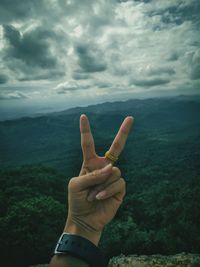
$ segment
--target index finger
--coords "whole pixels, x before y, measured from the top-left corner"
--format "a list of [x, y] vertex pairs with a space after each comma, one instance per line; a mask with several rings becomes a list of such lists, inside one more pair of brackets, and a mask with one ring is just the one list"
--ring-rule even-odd
[[86, 115], [84, 114], [82, 114], [80, 118], [80, 126], [81, 140], [81, 144], [84, 160], [86, 160], [86, 161], [94, 157], [95, 153], [95, 146], [93, 137], [91, 131], [89, 121]]
[[123, 149], [125, 145], [126, 141], [128, 137], [129, 132], [133, 123], [134, 119], [132, 116], [129, 116], [125, 118], [111, 146], [109, 150], [109, 153], [113, 155], [113, 156], [117, 158], [119, 156]]

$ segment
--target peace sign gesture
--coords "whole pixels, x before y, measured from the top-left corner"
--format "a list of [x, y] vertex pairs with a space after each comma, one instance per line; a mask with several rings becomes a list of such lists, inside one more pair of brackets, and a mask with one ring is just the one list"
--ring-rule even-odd
[[[113, 161], [104, 156], [102, 157], [97, 155], [95, 149], [95, 145], [93, 137], [91, 131], [89, 121], [86, 115], [82, 114], [80, 118], [80, 126], [81, 140], [81, 144], [83, 155], [83, 161], [80, 173], [79, 175], [83, 175], [93, 171], [93, 170], [100, 169], [111, 163], [113, 164]], [[124, 147], [131, 127], [133, 123], [133, 117], [129, 116], [127, 117], [126, 117], [121, 125], [119, 130], [109, 150], [109, 153], [115, 157], [118, 158]]]
[[[99, 241], [103, 227], [112, 220], [123, 200], [125, 193], [125, 181], [121, 176], [120, 170], [116, 167], [112, 167], [113, 161], [104, 156], [103, 157], [96, 155], [94, 140], [90, 129], [90, 125], [87, 116], [83, 114], [80, 118], [81, 143], [83, 154], [83, 161], [80, 173], [78, 177], [73, 177], [70, 181], [68, 187], [68, 204], [69, 202], [68, 216], [65, 228], [65, 232], [80, 235], [88, 239], [97, 245]], [[129, 116], [125, 118], [108, 152], [115, 158], [119, 156], [124, 147], [134, 118]]]

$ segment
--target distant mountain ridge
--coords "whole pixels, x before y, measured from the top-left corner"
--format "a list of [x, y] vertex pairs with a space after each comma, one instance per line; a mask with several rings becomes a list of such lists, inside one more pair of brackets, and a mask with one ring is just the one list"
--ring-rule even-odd
[[[110, 103], [108, 102], [101, 104], [85, 107], [79, 107], [60, 112], [49, 113], [36, 117], [28, 117], [0, 122], [0, 163], [4, 166], [15, 166], [21, 164], [43, 163], [53, 165], [59, 168], [64, 166], [64, 162], [68, 161], [67, 154], [81, 155], [80, 145], [79, 122], [79, 118], [82, 113], [86, 113], [90, 120], [93, 133], [97, 140], [96, 142], [97, 149], [101, 152], [108, 148], [118, 129], [125, 116], [130, 115], [134, 116], [135, 120], [134, 129], [131, 134], [128, 142], [144, 139], [153, 142], [153, 140], [172, 141], [191, 140], [187, 138], [195, 138], [199, 137], [200, 129], [200, 97], [179, 96], [172, 98], [159, 98], [139, 100], [132, 100]], [[81, 158], [77, 160], [80, 164]], [[133, 145], [137, 146], [138, 141]]]
[[[139, 99], [131, 99], [123, 101], [107, 102], [102, 103], [94, 105], [90, 105], [85, 107], [80, 107], [80, 106], [68, 109], [62, 111], [46, 113], [37, 114], [36, 116], [53, 116], [69, 114], [73, 114], [79, 112], [89, 112], [100, 113], [104, 113], [107, 111], [111, 112], [123, 111], [128, 110], [135, 105], [135, 107], [139, 108], [147, 103], [155, 103], [158, 101], [164, 101], [162, 102], [171, 101], [171, 102], [178, 101], [191, 101], [200, 102], [200, 95], [190, 96], [182, 95], [178, 95], [180, 96], [172, 97], [159, 97], [155, 98]], [[117, 111], [116, 110], [116, 105], [117, 107]]]
[[[73, 114], [79, 112], [81, 109], [81, 112], [88, 112], [92, 111], [96, 113], [100, 113], [104, 111], [104, 109], [108, 109], [111, 113], [115, 109], [116, 105], [121, 106], [120, 111], [122, 107], [126, 109], [132, 104], [137, 105], [142, 105], [140, 104], [154, 101], [153, 102], [157, 100], [159, 101], [161, 100], [166, 101], [164, 100], [179, 101], [200, 101], [200, 95], [178, 95], [180, 96], [171, 97], [167, 96], [150, 98], [138, 98], [126, 100], [110, 102], [105, 102], [93, 105], [85, 106], [79, 106], [71, 108], [64, 109], [60, 111], [50, 111], [53, 108], [44, 108], [48, 110], [50, 110], [48, 112], [35, 112], [33, 107], [27, 112], [25, 109], [20, 111], [18, 115], [18, 113], [17, 109], [14, 115], [13, 116], [11, 111], [6, 116], [6, 111], [1, 110], [3, 111], [2, 112], [0, 119], [0, 123], [4, 121], [10, 120], [14, 120], [31, 117], [32, 118], [44, 116], [54, 116], [66, 114]], [[127, 107], [125, 106], [128, 105]]]

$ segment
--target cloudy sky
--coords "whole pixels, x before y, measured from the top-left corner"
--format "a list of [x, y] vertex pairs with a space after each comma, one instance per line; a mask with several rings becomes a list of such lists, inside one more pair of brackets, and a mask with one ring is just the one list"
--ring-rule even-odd
[[74, 106], [86, 105], [108, 101], [125, 100], [130, 98], [159, 96], [183, 94], [200, 94], [200, 0], [146, 0], [142, 1], [106, 0], [14, 0], [0, 0], [0, 113], [13, 112], [29, 108], [32, 112], [43, 112], [53, 110], [65, 109]]

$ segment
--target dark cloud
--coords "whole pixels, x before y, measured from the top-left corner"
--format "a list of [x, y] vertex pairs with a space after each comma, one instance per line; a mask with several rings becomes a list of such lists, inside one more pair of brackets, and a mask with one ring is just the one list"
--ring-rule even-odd
[[200, 15], [200, 2], [198, 1], [191, 1], [191, 3], [190, 4], [188, 0], [187, 4], [181, 3], [175, 6], [170, 7], [163, 13], [162, 20], [165, 23], [170, 23], [181, 24], [185, 21], [187, 21], [189, 20], [194, 22], [195, 23], [199, 24], [200, 20], [199, 13]]
[[[42, 27], [43, 26], [33, 28], [26, 32], [22, 33], [12, 25], [3, 25], [3, 29], [5, 44], [2, 50], [2, 60], [5, 70], [6, 68], [13, 74], [13, 78], [14, 78], [20, 81], [33, 80], [48, 80], [59, 79], [66, 74], [65, 69], [58, 61], [59, 57], [59, 51], [62, 47], [61, 37], [56, 33], [52, 30], [47, 29]], [[60, 46], [56, 46], [59, 41]]]
[[194, 53], [193, 52], [191, 56], [190, 67], [190, 78], [193, 80], [200, 79], [200, 49], [198, 51], [197, 49]]
[[130, 84], [132, 85], [133, 84], [137, 86], [144, 87], [158, 86], [161, 85], [169, 83], [170, 81], [169, 79], [165, 79], [157, 78], [155, 79], [150, 79], [146, 80], [148, 79], [140, 80], [132, 80]]
[[110, 82], [102, 81], [96, 81], [95, 84], [98, 88], [107, 88], [112, 87], [112, 84]]
[[179, 55], [178, 52], [174, 52], [176, 51], [172, 52], [168, 58], [166, 59], [169, 61], [177, 61], [179, 59]]
[[152, 69], [149, 71], [149, 75], [158, 75], [165, 74], [172, 75], [176, 73], [174, 69], [170, 67], [162, 67], [158, 68]]
[[107, 67], [103, 59], [103, 55], [102, 54], [97, 48], [92, 45], [86, 44], [79, 44], [75, 46], [75, 50], [78, 56], [79, 60], [79, 65], [82, 70], [82, 71], [90, 73], [96, 72], [100, 72], [105, 71]]
[[120, 58], [119, 60], [115, 59], [112, 56], [111, 58], [111, 62], [115, 62], [115, 63], [111, 65], [111, 73], [116, 76], [124, 76], [128, 74], [129, 74], [129, 69], [126, 67], [122, 66]]
[[147, 3], [151, 2], [153, 0], [115, 0], [119, 3], [130, 2], [130, 1], [134, 2], [138, 2]]
[[53, 37], [53, 33], [49, 31], [42, 28], [37, 28], [31, 31], [27, 32], [22, 35], [16, 28], [10, 25], [3, 25], [4, 37], [7, 41], [8, 45], [5, 50], [5, 58], [15, 58], [24, 62], [25, 64], [33, 66], [38, 66], [42, 68], [55, 68], [57, 63], [56, 59], [51, 53], [49, 43], [48, 41]]
[[[200, 11], [200, 1], [175, 1], [170, 6], [166, 8], [164, 7], [158, 10], [154, 9], [148, 14], [151, 16], [155, 16], [160, 15], [161, 17], [161, 22], [163, 22], [166, 26], [167, 24], [174, 25], [179, 25], [185, 22], [186, 21], [192, 21], [198, 28], [200, 25], [200, 15], [199, 17]], [[163, 27], [158, 25], [155, 29], [156, 30], [163, 29], [161, 28]]]
[[12, 99], [17, 100], [24, 99], [28, 98], [26, 94], [23, 93], [18, 91], [13, 91], [15, 92], [9, 93], [4, 92], [0, 93], [0, 100], [8, 100]]
[[47, 2], [48, 1], [43, 0], [37, 1], [39, 0], [1, 0], [0, 3], [0, 23], [6, 23], [14, 21], [19, 21], [23, 20], [27, 18], [31, 18], [36, 16], [44, 14], [45, 10], [47, 11], [49, 6]]
[[73, 79], [78, 80], [85, 80], [90, 78], [90, 75], [86, 73], [78, 72], [74, 72], [73, 75]]
[[2, 74], [0, 74], [0, 84], [4, 84], [8, 81], [8, 77], [6, 75]]
[[95, 29], [108, 25], [111, 25], [109, 24], [110, 22], [110, 17], [106, 16], [108, 17], [103, 17], [102, 15], [100, 16], [94, 15], [96, 16], [92, 16], [90, 20], [90, 26], [94, 28]]
[[61, 78], [67, 74], [63, 71], [58, 70], [54, 69], [50, 69], [52, 70], [45, 71], [41, 73], [37, 72], [33, 73], [27, 73], [21, 77], [18, 78], [18, 81], [30, 81], [34, 79], [35, 80], [56, 80]]

